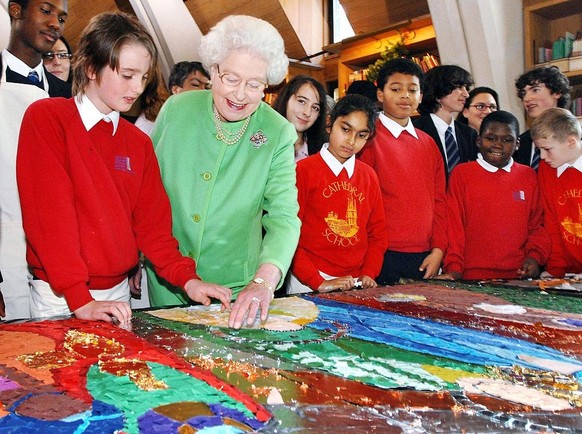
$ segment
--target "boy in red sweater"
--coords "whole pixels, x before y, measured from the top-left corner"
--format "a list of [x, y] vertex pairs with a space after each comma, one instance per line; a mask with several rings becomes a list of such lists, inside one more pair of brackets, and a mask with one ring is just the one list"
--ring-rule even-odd
[[74, 64], [74, 99], [57, 98], [40, 100], [30, 106], [23, 119], [17, 157], [17, 179], [21, 202], [24, 228], [27, 238], [27, 260], [34, 275], [31, 285], [31, 311], [36, 318], [74, 313], [80, 319], [127, 322], [131, 316], [128, 276], [138, 265], [138, 249], [155, 265], [158, 273], [173, 284], [182, 287], [194, 301], [210, 304], [209, 296], [220, 299], [226, 308], [230, 305], [230, 289], [202, 282], [196, 275], [194, 261], [179, 254], [177, 241], [172, 237], [170, 204], [161, 181], [158, 165], [150, 139], [130, 123], [120, 118], [119, 113], [127, 111], [143, 91], [156, 67], [157, 52], [153, 40], [138, 21], [124, 13], [104, 13], [93, 18], [81, 36]]
[[550, 252], [550, 242], [548, 234], [543, 225], [543, 215], [535, 170], [531, 168], [514, 162], [512, 156], [519, 145], [519, 123], [513, 114], [503, 111], [495, 111], [486, 116], [482, 122], [477, 143], [480, 152], [477, 161], [460, 164], [452, 172], [448, 187], [448, 210], [447, 214], [449, 242], [444, 262], [444, 273], [437, 278], [444, 279], [463, 280], [534, 278], [540, 275], [540, 265], [545, 264]]
[[376, 122], [376, 134], [360, 155], [360, 159], [371, 166], [377, 173], [382, 193], [389, 243], [380, 275], [377, 280], [379, 284], [389, 284], [398, 282], [400, 278], [425, 279], [438, 275], [447, 242], [446, 231], [446, 200], [444, 164], [438, 148], [430, 136], [414, 127], [410, 118], [420, 104], [423, 73], [419, 66], [409, 59], [398, 58], [386, 62], [380, 70], [377, 82], [377, 96], [383, 107], [383, 111]]
[[329, 141], [319, 153], [298, 162], [297, 167], [297, 177], [299, 216], [302, 222], [299, 244], [292, 263], [287, 293], [298, 293], [314, 291], [327, 292], [334, 290], [347, 290], [357, 287], [368, 288], [376, 286], [375, 277], [379, 274], [387, 241], [386, 226], [377, 176], [371, 168], [355, 158], [375, 129], [376, 107], [369, 99], [360, 95], [347, 95], [338, 102], [330, 114]]
[[532, 124], [530, 131], [535, 146], [539, 148], [542, 161], [539, 166], [538, 175], [544, 210], [544, 223], [550, 234], [552, 249], [546, 268], [548, 274], [555, 277], [562, 277], [567, 273], [582, 273], [582, 161], [581, 128], [579, 122], [568, 110], [560, 108], [550, 108], [542, 113]]

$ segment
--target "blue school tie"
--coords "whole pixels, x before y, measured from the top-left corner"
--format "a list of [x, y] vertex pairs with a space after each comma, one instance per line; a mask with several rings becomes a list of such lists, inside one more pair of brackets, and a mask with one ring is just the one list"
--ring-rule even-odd
[[31, 70], [29, 73], [27, 78], [33, 83], [37, 86], [40, 82], [39, 76], [37, 72], [35, 70]]
[[539, 148], [535, 147], [534, 149], [534, 153], [532, 157], [531, 163], [531, 167], [535, 170], [537, 171], [539, 166], [540, 160], [540, 152]]
[[447, 158], [447, 162], [448, 172], [450, 173], [455, 166], [460, 162], [460, 159], [457, 142], [456, 142], [452, 132], [452, 128], [450, 125], [445, 132], [445, 147]]

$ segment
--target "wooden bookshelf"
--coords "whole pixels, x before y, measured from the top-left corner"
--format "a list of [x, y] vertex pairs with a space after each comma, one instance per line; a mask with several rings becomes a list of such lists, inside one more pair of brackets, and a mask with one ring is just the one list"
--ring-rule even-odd
[[[551, 46], [552, 42], [561, 37], [568, 31], [574, 34], [582, 30], [582, 1], [578, 0], [523, 0], [524, 10], [525, 65], [528, 70], [538, 65], [538, 48], [545, 46]], [[549, 64], [556, 64], [576, 87], [582, 85], [582, 68], [578, 67], [571, 69], [570, 64], [574, 65], [570, 58], [549, 62]]]
[[366, 68], [380, 58], [387, 45], [393, 44], [400, 40], [402, 34], [405, 34], [405, 43], [410, 56], [422, 56], [428, 53], [438, 56], [435, 31], [430, 16], [425, 16], [417, 19], [395, 24], [388, 29], [371, 34], [359, 35], [352, 37], [330, 46], [324, 47], [324, 50], [333, 53], [326, 58], [326, 70], [333, 68], [337, 73], [337, 77], [328, 71], [325, 79], [334, 78], [338, 80], [338, 97], [343, 97], [350, 82], [350, 75], [352, 78], [360, 71]]

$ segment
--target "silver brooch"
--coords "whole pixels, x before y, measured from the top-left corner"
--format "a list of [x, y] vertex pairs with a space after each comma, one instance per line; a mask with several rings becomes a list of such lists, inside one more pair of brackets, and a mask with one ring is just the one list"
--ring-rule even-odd
[[259, 148], [263, 145], [267, 143], [268, 140], [266, 136], [261, 129], [255, 132], [255, 133], [251, 135], [250, 140], [253, 144], [254, 148], [258, 149]]

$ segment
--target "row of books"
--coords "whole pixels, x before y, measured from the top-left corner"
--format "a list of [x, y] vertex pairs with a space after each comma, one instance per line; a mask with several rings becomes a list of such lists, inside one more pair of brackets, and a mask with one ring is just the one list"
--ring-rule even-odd
[[[410, 59], [416, 63], [421, 67], [424, 72], [427, 72], [428, 70], [440, 65], [439, 59], [435, 56], [429, 53], [424, 54], [426, 55], [418, 56], [411, 56]], [[361, 70], [357, 70], [350, 73], [348, 79], [348, 83], [359, 80], [366, 80], [367, 78], [368, 69], [363, 69]]]
[[431, 54], [428, 53], [423, 56], [420, 57], [412, 56], [411, 59], [412, 60], [420, 66], [424, 72], [427, 72], [428, 70], [440, 65], [439, 59]]
[[538, 48], [538, 63], [544, 63], [565, 58], [578, 56], [582, 56], [582, 31], [578, 31], [576, 35], [570, 32], [566, 31], [564, 37], [560, 37], [552, 43]]

